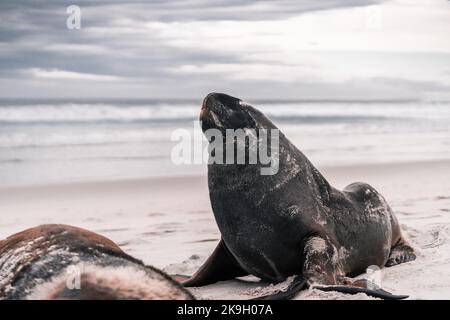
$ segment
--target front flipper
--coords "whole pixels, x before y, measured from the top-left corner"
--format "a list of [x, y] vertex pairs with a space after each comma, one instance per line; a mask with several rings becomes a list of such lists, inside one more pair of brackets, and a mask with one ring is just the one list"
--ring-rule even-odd
[[[229, 251], [222, 239], [216, 248], [209, 258], [206, 261], [192, 277], [182, 283], [183, 286], [188, 287], [196, 287], [208, 285], [220, 281], [228, 280], [234, 278], [248, 275], [248, 272], [242, 269], [238, 263]], [[178, 275], [176, 278], [183, 277]]]
[[307, 280], [302, 276], [296, 276], [290, 284], [286, 290], [276, 292], [272, 294], [267, 295], [258, 297], [250, 300], [288, 300], [292, 298], [299, 292], [307, 287]]
[[303, 261], [303, 267], [302, 274], [295, 277], [293, 281], [286, 290], [277, 292], [269, 295], [257, 298], [254, 300], [274, 300], [291, 299], [299, 292], [304, 289], [308, 288], [308, 281], [318, 282], [316, 283], [336, 284], [336, 276], [339, 269], [337, 263], [333, 257], [336, 250], [333, 244], [325, 238], [315, 236], [306, 238], [303, 244], [303, 250], [301, 254]]

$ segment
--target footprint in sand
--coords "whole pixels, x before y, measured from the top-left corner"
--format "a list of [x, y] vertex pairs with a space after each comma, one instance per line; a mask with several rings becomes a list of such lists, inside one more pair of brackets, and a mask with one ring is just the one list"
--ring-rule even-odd
[[429, 236], [425, 237], [426, 242], [420, 246], [423, 249], [429, 249], [438, 247], [444, 244], [446, 241], [448, 237], [448, 231], [446, 226], [442, 225], [432, 227], [427, 233], [428, 235]]
[[182, 225], [183, 225], [183, 223], [175, 222], [169, 222], [165, 223], [157, 224], [156, 227], [158, 229], [162, 229], [166, 228], [175, 227]]
[[176, 232], [176, 230], [166, 229], [168, 230], [157, 231], [153, 231], [145, 232], [141, 233], [141, 235], [148, 236], [161, 236], [165, 234], [168, 234]]
[[207, 210], [193, 210], [195, 211], [190, 211], [187, 213], [192, 214], [207, 214], [211, 212]]
[[216, 242], [220, 240], [217, 238], [211, 238], [209, 239], [204, 239], [193, 241], [185, 242], [188, 243], [197, 243], [212, 242]]
[[150, 217], [154, 217], [163, 216], [166, 214], [159, 212], [150, 212], [152, 213], [148, 213], [147, 216]]
[[103, 233], [112, 232], [118, 232], [127, 231], [130, 229], [126, 228], [110, 228], [106, 229], [101, 229], [95, 230], [100, 233], [105, 232]]
[[414, 215], [414, 213], [405, 211], [396, 211], [395, 214], [397, 216], [407, 216]]
[[118, 242], [118, 244], [120, 247], [142, 245], [142, 244], [146, 244], [150, 243], [144, 239], [131, 239], [126, 241]]
[[84, 219], [84, 221], [89, 222], [94, 222], [99, 223], [104, 221], [103, 219], [99, 218], [94, 218], [91, 217]]

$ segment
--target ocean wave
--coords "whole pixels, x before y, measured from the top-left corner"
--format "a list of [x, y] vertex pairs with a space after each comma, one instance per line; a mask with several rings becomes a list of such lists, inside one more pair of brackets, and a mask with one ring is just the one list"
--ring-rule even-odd
[[[173, 122], [195, 120], [199, 118], [199, 105], [185, 103], [175, 104], [143, 104], [131, 105], [99, 103], [95, 104], [83, 103], [62, 103], [60, 104], [9, 105], [0, 105], [0, 123], [9, 124], [36, 124], [99, 123], [158, 122]], [[332, 103], [321, 104], [315, 103], [282, 103], [264, 104], [258, 106], [267, 116], [279, 120], [305, 122], [326, 122], [372, 120], [402, 119], [439, 119], [443, 118], [450, 119], [450, 109], [448, 105], [436, 104], [394, 104]]]
[[[137, 143], [162, 144], [170, 142], [171, 133], [178, 128], [192, 129], [193, 123], [198, 121], [199, 107], [193, 103], [159, 103], [147, 104], [142, 102], [138, 104], [88, 103], [4, 104], [0, 103], [0, 148], [45, 148], [69, 146], [122, 145]], [[450, 105], [407, 103], [402, 104], [386, 103], [379, 104], [349, 103], [261, 103], [258, 107], [283, 130], [294, 136], [298, 135], [311, 138], [327, 136], [372, 134], [376, 135], [400, 132], [409, 134], [419, 131], [425, 133], [442, 133], [448, 136], [450, 129]]]
[[49, 128], [38, 132], [30, 131], [24, 131], [12, 132], [0, 134], [0, 147], [7, 148], [27, 148], [50, 147], [75, 146], [110, 145], [115, 145], [135, 143], [166, 143], [170, 141], [170, 130], [155, 130], [151, 129], [147, 130], [143, 129], [139, 130], [121, 130], [120, 128], [115, 130], [96, 131], [80, 130], [74, 131], [69, 129], [56, 131]]
[[28, 105], [9, 107], [0, 107], [0, 122], [7, 123], [76, 123], [103, 122], [124, 122], [147, 121], [158, 121], [188, 119], [194, 118], [198, 116], [198, 108], [192, 108], [181, 106], [168, 105], [148, 106], [123, 106], [103, 104], [62, 104], [60, 105]]
[[[96, 156], [78, 157], [74, 156], [70, 158], [70, 161], [82, 162], [103, 161], [145, 161], [163, 159], [167, 159], [168, 155], [164, 154], [162, 155], [153, 154], [155, 155], [137, 156]], [[20, 164], [30, 162], [41, 162], [45, 163], [52, 162], [60, 162], [65, 163], [69, 160], [66, 158], [52, 158], [27, 157], [23, 158], [10, 158], [0, 159], [0, 164]]]

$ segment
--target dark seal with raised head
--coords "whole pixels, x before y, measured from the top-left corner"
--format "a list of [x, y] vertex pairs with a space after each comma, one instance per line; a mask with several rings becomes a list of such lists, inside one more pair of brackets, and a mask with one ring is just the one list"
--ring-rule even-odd
[[[184, 282], [184, 286], [199, 286], [250, 274], [271, 282], [280, 282], [293, 275], [299, 276], [296, 282], [291, 285], [291, 291], [297, 291], [309, 284], [331, 285], [334, 290], [346, 292], [364, 292], [384, 298], [402, 298], [406, 296], [394, 296], [381, 289], [372, 289], [363, 281], [354, 281], [351, 277], [364, 273], [369, 266], [390, 266], [415, 259], [414, 251], [402, 237], [398, 221], [383, 196], [367, 183], [358, 182], [349, 185], [341, 191], [333, 188], [301, 151], [295, 146], [279, 131], [278, 172], [272, 175], [261, 175], [261, 164], [243, 164], [209, 163], [208, 168], [208, 180], [211, 204], [222, 238], [214, 252], [193, 277]], [[278, 130], [276, 126], [260, 111], [236, 98], [224, 94], [212, 93], [204, 99], [200, 117], [202, 129], [208, 138], [208, 129], [214, 129], [226, 134], [227, 129]], [[271, 298], [292, 296], [292, 292], [276, 295]], [[223, 151], [228, 143], [239, 143], [223, 139]], [[321, 287], [326, 291], [331, 287]], [[246, 143], [247, 152], [250, 146]]]

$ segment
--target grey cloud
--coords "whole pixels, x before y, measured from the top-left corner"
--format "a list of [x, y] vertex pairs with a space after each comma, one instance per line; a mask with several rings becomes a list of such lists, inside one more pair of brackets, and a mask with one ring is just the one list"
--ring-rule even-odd
[[87, 22], [97, 23], [101, 20], [105, 20], [117, 17], [125, 17], [146, 20], [166, 21], [223, 19], [232, 20], [275, 19], [282, 17], [296, 15], [302, 12], [367, 5], [381, 2], [381, 0], [255, 0], [174, 0], [130, 1], [122, 2], [102, 0], [93, 1], [89, 0], [68, 1], [54, 0], [42, 1], [36, 0], [32, 1], [17, 0], [0, 2], [0, 10], [3, 16], [7, 16], [10, 12], [21, 13], [20, 16], [25, 15], [43, 23], [51, 23], [51, 16], [57, 16], [65, 13], [65, 8], [71, 4], [75, 4], [90, 11], [95, 20]]
[[[305, 81], [279, 85], [270, 79], [258, 81], [238, 81], [232, 82], [217, 75], [201, 75], [181, 74], [171, 71], [178, 66], [189, 64], [222, 63], [257, 63], [242, 56], [238, 48], [224, 52], [220, 49], [208, 52], [185, 48], [174, 48], [163, 38], [150, 34], [141, 34], [140, 26], [147, 22], [159, 22], [227, 20], [242, 21], [285, 19], [305, 12], [368, 5], [380, 2], [376, 0], [286, 0], [271, 1], [267, 0], [184, 0], [132, 1], [122, 2], [99, 0], [59, 1], [55, 0], [41, 1], [0, 1], [0, 96], [20, 95], [24, 93], [45, 95], [82, 94], [93, 96], [105, 95], [164, 96], [176, 94], [180, 97], [200, 96], [207, 92], [219, 89], [245, 97], [256, 97], [259, 91], [269, 95], [292, 97], [327, 94], [339, 96], [341, 91], [360, 90], [363, 96], [375, 85], [347, 83], [335, 85]], [[22, 71], [31, 68], [64, 70], [74, 72], [117, 76], [127, 80], [118, 84], [96, 83], [94, 91], [92, 83], [80, 84], [69, 88], [67, 84], [43, 80], [38, 82]], [[65, 26], [67, 15], [65, 9], [69, 4], [78, 4], [82, 9], [82, 31], [68, 31]], [[124, 19], [130, 22], [130, 27], [137, 30], [126, 35], [110, 33], [102, 34], [94, 31], [99, 28], [105, 29], [118, 27]], [[70, 48], [81, 44], [86, 49], [82, 52]], [[405, 83], [405, 87], [415, 87], [416, 83]]]

